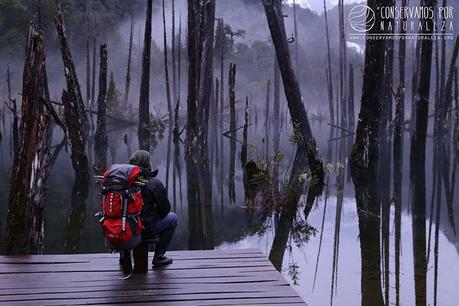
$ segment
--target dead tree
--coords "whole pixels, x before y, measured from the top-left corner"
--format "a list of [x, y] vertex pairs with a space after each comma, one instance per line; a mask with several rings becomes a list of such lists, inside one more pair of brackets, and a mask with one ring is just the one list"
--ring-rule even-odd
[[[398, 53], [399, 63], [399, 84], [395, 98], [394, 138], [393, 143], [393, 197], [395, 209], [395, 244], [394, 250], [395, 260], [395, 278], [396, 290], [395, 295], [396, 305], [399, 305], [400, 297], [400, 266], [401, 244], [401, 230], [402, 194], [403, 160], [403, 153], [404, 139], [403, 135], [405, 116], [405, 92], [406, 46], [406, 40], [400, 38], [399, 43]], [[406, 35], [406, 30], [401, 26], [400, 31], [401, 36]], [[407, 4], [407, 0], [402, 0], [401, 7], [405, 8]], [[406, 20], [406, 16], [402, 16], [402, 23]]]
[[275, 154], [279, 150], [280, 136], [280, 80], [279, 69], [278, 65], [277, 58], [275, 58], [274, 63], [274, 86], [273, 109], [273, 131], [274, 133], [273, 148]]
[[94, 137], [95, 141], [94, 150], [95, 148], [96, 158], [95, 167], [99, 173], [103, 173], [106, 169], [107, 151], [108, 144], [107, 143], [106, 124], [107, 102], [106, 96], [107, 90], [107, 63], [108, 59], [107, 52], [107, 48], [106, 44], [100, 45], [100, 56], [99, 79], [99, 87], [97, 111], [97, 129]]
[[[93, 109], [94, 108], [95, 100], [95, 87], [96, 67], [96, 36], [94, 32], [93, 34], [93, 39], [92, 44], [93, 42], [92, 63], [92, 72], [91, 99], [91, 107], [89, 108]], [[96, 27], [96, 23], [95, 21], [94, 27]]]
[[298, 26], [297, 21], [296, 6], [296, 2], [297, 1], [293, 0], [293, 14], [294, 32], [295, 52], [295, 63], [296, 67], [295, 72], [297, 76], [297, 79], [299, 79], [300, 72], [299, 69], [298, 50], [299, 46], [298, 35]]
[[265, 131], [265, 140], [266, 156], [267, 160], [269, 157], [269, 139], [270, 119], [270, 113], [269, 115], [270, 107], [270, 88], [271, 80], [268, 80], [267, 85], [266, 98], [265, 117], [265, 127], [264, 125]]
[[[171, 48], [172, 70], [172, 102], [175, 103], [177, 102], [177, 76], [176, 55], [176, 39], [175, 34], [176, 36], [175, 29], [175, 0], [172, 0], [172, 13], [171, 11], [172, 17], [172, 40], [171, 44], [172, 44]], [[180, 53], [180, 48], [179, 51]]]
[[324, 0], [323, 5], [324, 3], [324, 13], [325, 23], [327, 42], [327, 61], [328, 67], [327, 71], [328, 71], [327, 79], [328, 91], [329, 107], [331, 124], [335, 125], [335, 119], [333, 103], [334, 103], [333, 92], [332, 74], [331, 61], [330, 40], [329, 34], [328, 21], [327, 12], [326, 1]]
[[[56, 27], [61, 50], [62, 58], [64, 66], [64, 70], [67, 86], [67, 93], [70, 99], [74, 114], [81, 123], [79, 129], [83, 128], [85, 131], [89, 131], [89, 121], [84, 110], [84, 103], [82, 97], [79, 83], [69, 46], [67, 40], [63, 17], [63, 13], [61, 9], [60, 0], [57, 3], [57, 14], [54, 21]], [[85, 142], [85, 133], [83, 133], [83, 142]]]
[[181, 94], [181, 53], [182, 47], [181, 36], [182, 30], [181, 19], [181, 15], [180, 15], [178, 36], [177, 55], [177, 95], [176, 100], [177, 98], [177, 104], [180, 100]]
[[235, 87], [236, 69], [236, 65], [231, 62], [229, 67], [228, 84], [229, 95], [230, 115], [230, 154], [229, 175], [228, 184], [228, 188], [229, 198], [231, 202], [235, 202], [235, 184], [234, 180], [235, 170], [235, 162], [236, 140], [236, 112], [235, 105], [236, 101], [235, 96]]
[[[91, 91], [91, 76], [90, 55], [90, 47], [89, 26], [89, 16], [87, 13], [86, 20], [86, 32], [87, 37], [86, 38], [86, 105], [88, 106], [90, 105]], [[88, 6], [88, 4], [85, 5]]]
[[272, 40], [274, 44], [279, 65], [283, 81], [285, 94], [287, 99], [288, 105], [294, 128], [299, 136], [300, 150], [306, 154], [310, 170], [315, 179], [317, 189], [318, 193], [322, 193], [324, 177], [323, 165], [317, 154], [316, 143], [311, 131], [306, 111], [303, 103], [298, 81], [292, 68], [282, 12], [281, 0], [272, 0], [274, 1], [263, 0], [266, 15], [271, 34]]
[[243, 178], [244, 186], [246, 187], [247, 182], [246, 173], [246, 167], [248, 152], [247, 153], [248, 147], [248, 140], [249, 112], [248, 97], [246, 97], [245, 109], [244, 116], [243, 137], [243, 138], [240, 157], [241, 163], [241, 165], [243, 169]]
[[44, 103], [48, 90], [45, 76], [45, 58], [43, 42], [43, 37], [37, 30], [36, 18], [34, 19], [29, 29], [26, 51], [26, 56], [23, 73], [22, 106], [19, 141], [12, 169], [7, 222], [5, 233], [4, 254], [40, 254], [43, 249], [43, 238], [44, 210], [47, 194], [50, 153], [49, 155], [49, 139], [48, 134], [50, 117], [46, 110]]
[[[163, 29], [163, 37], [164, 59], [165, 74], [166, 92], [167, 104], [169, 116], [169, 132], [173, 131], [172, 130], [173, 114], [171, 100], [170, 86], [169, 77], [168, 58], [167, 43], [167, 33], [166, 26], [165, 9], [164, 0], [162, 0], [162, 7]], [[166, 190], [168, 186], [169, 176], [169, 163], [167, 163], [166, 168]], [[171, 133], [169, 136], [168, 147], [167, 151], [170, 153]], [[167, 155], [170, 156], [170, 154]]]
[[67, 41], [66, 37], [62, 11], [59, 2], [57, 4], [58, 13], [55, 19], [55, 23], [61, 48], [62, 57], [64, 64], [64, 69], [67, 85], [67, 90], [63, 90], [62, 101], [64, 108], [64, 116], [68, 132], [72, 154], [71, 153], [72, 164], [78, 178], [82, 180], [89, 177], [88, 161], [85, 149], [85, 140], [87, 131], [89, 131], [89, 122], [85, 112], [83, 101], [78, 80]]
[[351, 63], [349, 66], [349, 87], [348, 100], [347, 102], [348, 106], [347, 111], [348, 109], [348, 130], [353, 132], [354, 130], [355, 123], [354, 114], [354, 81], [353, 70], [353, 66]]
[[133, 28], [134, 26], [132, 17], [131, 16], [130, 31], [129, 45], [128, 56], [127, 68], [126, 72], [125, 85], [124, 104], [128, 106], [129, 100], [129, 95], [131, 76], [131, 60], [132, 54], [133, 34]]
[[19, 140], [18, 122], [19, 120], [18, 116], [16, 99], [13, 99], [11, 93], [11, 75], [9, 65], [7, 65], [7, 71], [6, 78], [7, 82], [8, 98], [8, 103], [4, 103], [11, 112], [13, 116], [12, 132], [13, 148], [13, 152], [16, 152]]
[[[212, 93], [213, 73], [213, 54], [215, 7], [215, 0], [202, 1], [198, 0], [188, 0], [188, 29], [194, 29], [188, 32], [187, 46], [188, 50], [188, 86], [187, 109], [187, 131], [185, 143], [185, 158], [187, 170], [188, 198], [188, 213], [192, 221], [189, 225], [190, 237], [190, 248], [214, 248], [213, 231], [212, 204], [212, 186], [209, 166], [208, 147], [207, 143], [209, 114]], [[197, 241], [205, 241], [204, 245], [196, 246]]]
[[[427, 271], [425, 221], [426, 217], [425, 168], [426, 143], [428, 119], [429, 98], [432, 57], [432, 40], [420, 40], [419, 64], [416, 91], [416, 106], [415, 125], [414, 132], [411, 137], [410, 167], [411, 195], [413, 231], [413, 246], [415, 273], [415, 288], [416, 304], [421, 305], [426, 305], [426, 275]], [[424, 17], [421, 21], [427, 25], [419, 32], [424, 35], [432, 35], [433, 20]], [[426, 9], [434, 10], [435, 0], [425, 0], [422, 6]]]
[[147, 8], [145, 25], [144, 44], [142, 55], [141, 84], [140, 88], [139, 109], [139, 117], [138, 134], [139, 148], [148, 151], [150, 150], [150, 132], [149, 128], [150, 120], [149, 104], [150, 67], [151, 45], [152, 17], [152, 0], [147, 0]]
[[163, 37], [164, 57], [165, 77], [166, 87], [166, 91], [167, 105], [168, 109], [170, 126], [172, 126], [172, 116], [173, 118], [172, 112], [171, 95], [170, 90], [169, 73], [168, 62], [167, 41], [167, 35], [166, 24], [165, 11], [164, 0], [162, 0], [162, 6], [163, 28]]
[[347, 85], [346, 78], [347, 75], [346, 70], [347, 66], [346, 49], [346, 40], [344, 24], [344, 0], [338, 0], [339, 20], [339, 31], [340, 53], [340, 93], [341, 115], [341, 119], [340, 126], [347, 129], [347, 113], [346, 109], [347, 105], [346, 98], [346, 83]]

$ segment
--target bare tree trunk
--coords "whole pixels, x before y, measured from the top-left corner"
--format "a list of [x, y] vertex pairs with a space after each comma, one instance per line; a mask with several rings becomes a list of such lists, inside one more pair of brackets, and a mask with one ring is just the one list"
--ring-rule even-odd
[[278, 63], [276, 58], [274, 62], [274, 90], [273, 113], [273, 123], [274, 139], [273, 144], [275, 153], [279, 151], [280, 135], [280, 79]]
[[171, 48], [172, 70], [172, 86], [173, 88], [172, 93], [173, 100], [172, 98], [173, 103], [176, 103], [177, 99], [177, 76], [176, 55], [176, 39], [175, 34], [176, 36], [175, 29], [175, 0], [172, 0], [172, 44]]
[[[87, 12], [86, 21], [86, 29], [87, 33], [86, 44], [86, 105], [88, 106], [90, 105], [91, 91], [91, 78], [90, 80], [91, 75], [90, 54], [90, 47], [89, 26], [89, 15]], [[88, 5], [87, 3], [86, 6]]]
[[317, 155], [316, 143], [311, 131], [306, 111], [303, 103], [299, 85], [291, 64], [283, 17], [282, 12], [281, 1], [277, 0], [271, 1], [263, 0], [266, 15], [271, 34], [272, 40], [274, 44], [284, 85], [284, 89], [287, 100], [290, 113], [295, 131], [300, 136], [299, 147], [301, 151], [305, 152], [311, 172], [314, 178], [318, 193], [322, 193], [324, 177], [323, 165]]
[[[395, 305], [400, 306], [400, 267], [401, 245], [401, 228], [402, 196], [403, 162], [404, 132], [405, 110], [405, 81], [406, 51], [406, 40], [400, 38], [399, 43], [399, 84], [395, 98], [394, 138], [393, 143], [393, 176], [394, 180], [393, 191], [393, 195], [395, 210], [395, 235], [394, 239], [395, 246], [394, 250], [395, 260], [395, 286], [396, 290], [395, 295]], [[406, 8], [407, 4], [407, 0], [402, 0], [401, 7]], [[407, 32], [402, 26], [399, 31], [402, 36]], [[406, 15], [402, 19], [402, 23], [406, 21]]]
[[335, 125], [335, 117], [333, 103], [334, 103], [333, 92], [332, 74], [331, 61], [330, 41], [328, 23], [327, 11], [326, 2], [325, 0], [323, 1], [324, 7], [324, 13], [325, 23], [327, 42], [327, 52], [328, 74], [327, 76], [328, 92], [329, 105], [331, 125]]
[[[67, 84], [67, 92], [71, 100], [73, 100], [71, 105], [74, 109], [74, 114], [82, 123], [79, 128], [83, 128], [85, 131], [89, 131], [89, 121], [84, 110], [84, 105], [78, 80], [70, 49], [68, 45], [65, 29], [62, 9], [61, 11], [60, 1], [58, 0], [57, 5], [57, 15], [54, 20], [60, 45], [64, 67], [64, 72]], [[82, 132], [83, 138], [83, 144], [86, 140], [86, 134]]]
[[[95, 103], [95, 88], [96, 68], [96, 36], [93, 32], [93, 45], [92, 60], [93, 58], [92, 65], [92, 72], [91, 99], [91, 111], [94, 107]], [[96, 27], [96, 23], [94, 26]]]
[[[166, 88], [166, 92], [167, 104], [169, 116], [169, 134], [172, 130], [173, 124], [172, 126], [173, 119], [170, 88], [169, 77], [168, 61], [167, 42], [167, 33], [166, 26], [165, 9], [164, 0], [162, 0], [162, 6], [163, 28], [163, 38], [164, 58], [165, 76]], [[170, 166], [168, 161], [166, 168], [166, 189], [168, 188], [169, 176], [169, 172]], [[170, 156], [171, 135], [169, 135], [168, 140], [168, 156]], [[173, 69], [174, 71], [174, 66]]]
[[94, 147], [96, 155], [96, 160], [95, 165], [99, 173], [103, 173], [106, 169], [107, 157], [107, 143], [106, 124], [107, 102], [106, 98], [107, 86], [107, 60], [108, 62], [107, 48], [106, 44], [100, 45], [100, 57], [99, 80], [98, 108], [97, 113], [97, 129], [94, 137], [95, 139], [95, 145]]
[[[355, 187], [357, 208], [359, 221], [362, 267], [361, 287], [362, 291], [362, 305], [384, 305], [381, 287], [380, 248], [380, 209], [378, 195], [378, 146], [379, 124], [383, 94], [385, 43], [383, 39], [366, 40], [363, 82], [361, 104], [355, 142], [351, 157], [351, 174]], [[385, 0], [369, 0], [367, 4], [373, 10], [384, 5]], [[377, 29], [374, 27], [368, 30], [369, 35], [377, 33]], [[376, 25], [381, 21], [380, 15], [376, 14]]]
[[7, 104], [6, 105], [10, 110], [11, 111], [13, 116], [12, 133], [13, 148], [13, 152], [16, 152], [18, 145], [19, 139], [18, 122], [19, 120], [17, 110], [17, 106], [16, 99], [13, 99], [11, 93], [11, 75], [9, 67], [9, 63], [7, 66], [7, 73], [6, 77], [7, 79], [8, 99], [8, 103], [11, 103], [11, 105]]
[[297, 1], [293, 0], [293, 14], [294, 30], [295, 50], [295, 63], [296, 67], [295, 72], [299, 83], [300, 73], [299, 69], [298, 50], [299, 45], [298, 42], [298, 27], [297, 23], [296, 6], [296, 2]]
[[[347, 65], [346, 50], [347, 46], [346, 45], [346, 41], [344, 25], [344, 0], [339, 0], [338, 6], [339, 10], [339, 16], [340, 54], [340, 93], [341, 115], [341, 121], [340, 126], [344, 128], [348, 128], [347, 124], [346, 97], [346, 86], [347, 82], [346, 80], [347, 72], [346, 74]], [[343, 129], [342, 133], [345, 133]]]
[[354, 81], [353, 70], [353, 66], [354, 65], [350, 64], [349, 69], [349, 86], [348, 105], [348, 130], [353, 132], [354, 130], [355, 123], [354, 112], [355, 114], [354, 107]]
[[229, 169], [228, 190], [230, 202], [235, 202], [235, 184], [234, 180], [235, 172], [235, 162], [236, 140], [236, 121], [235, 98], [235, 88], [236, 68], [236, 64], [230, 63], [229, 69], [228, 84], [229, 94], [230, 116], [230, 160]]
[[64, 64], [64, 68], [67, 85], [67, 90], [63, 90], [62, 101], [64, 108], [64, 116], [69, 135], [70, 145], [72, 152], [71, 157], [74, 170], [78, 179], [87, 179], [89, 175], [88, 161], [85, 149], [86, 136], [85, 131], [89, 131], [89, 122], [85, 112], [83, 100], [81, 94], [78, 80], [67, 41], [65, 31], [63, 20], [63, 14], [59, 2], [57, 3], [58, 13], [55, 19], [55, 23], [61, 47], [62, 57]]
[[124, 101], [124, 104], [127, 105], [129, 104], [129, 95], [131, 76], [130, 77], [131, 72], [131, 60], [132, 54], [133, 34], [133, 29], [134, 25], [132, 17], [131, 16], [130, 30], [129, 47], [128, 54], [128, 58], [126, 74]]
[[22, 114], [20, 128], [21, 133], [19, 139], [18, 148], [15, 155], [10, 188], [7, 223], [5, 233], [4, 254], [40, 254], [43, 249], [44, 210], [47, 193], [50, 154], [49, 153], [49, 116], [43, 102], [50, 98], [45, 95], [48, 91], [45, 74], [45, 58], [42, 35], [37, 30], [37, 20], [34, 18], [29, 29], [23, 75], [22, 104]]
[[[416, 305], [426, 305], [426, 275], [427, 271], [425, 221], [426, 217], [425, 168], [426, 141], [428, 120], [428, 111], [430, 88], [431, 67], [432, 59], [432, 40], [420, 40], [420, 46], [419, 65], [416, 92], [416, 105], [415, 128], [411, 138], [410, 169], [411, 192], [412, 192], [411, 198], [413, 235], [413, 245]], [[429, 19], [421, 19], [427, 25], [422, 29], [421, 34], [427, 35], [432, 34], [433, 21]], [[422, 6], [426, 9], [434, 9], [434, 0], [425, 0]]]
[[150, 132], [149, 128], [150, 120], [149, 102], [150, 68], [151, 44], [152, 18], [152, 0], [148, 0], [147, 4], [145, 28], [144, 41], [144, 45], [142, 55], [142, 65], [141, 80], [139, 104], [139, 121], [138, 132], [139, 148], [148, 151], [150, 150]]
[[178, 38], [177, 63], [178, 67], [177, 68], [177, 104], [180, 100], [181, 94], [181, 54], [182, 46], [181, 37], [182, 29], [181, 20], [181, 16], [180, 14]]
[[269, 115], [270, 107], [270, 86], [271, 82], [272, 81], [268, 80], [267, 85], [266, 98], [265, 117], [265, 126], [264, 124], [265, 132], [265, 145], [266, 149], [265, 156], [266, 154], [266, 159], [269, 159], [269, 139], [270, 119], [270, 113]]
[[248, 140], [249, 112], [248, 97], [246, 97], [246, 101], [245, 108], [244, 116], [243, 137], [240, 159], [241, 159], [241, 165], [243, 169], [243, 178], [244, 186], [246, 187], [247, 180], [246, 175], [247, 177], [246, 171], [246, 167], [245, 166], [247, 162], [247, 158], [248, 154], [247, 152], [248, 146]]

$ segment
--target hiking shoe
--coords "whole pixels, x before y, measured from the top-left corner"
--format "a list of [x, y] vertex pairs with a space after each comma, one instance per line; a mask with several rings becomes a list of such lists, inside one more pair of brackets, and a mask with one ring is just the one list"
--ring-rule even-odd
[[168, 265], [173, 263], [173, 259], [165, 256], [161, 256], [153, 259], [152, 264], [154, 268], [163, 266]]

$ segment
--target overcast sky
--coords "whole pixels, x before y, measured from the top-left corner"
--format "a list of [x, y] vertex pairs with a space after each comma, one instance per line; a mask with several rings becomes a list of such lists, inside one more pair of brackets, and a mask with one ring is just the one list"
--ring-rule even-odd
[[[323, 0], [296, 0], [296, 3], [304, 7], [308, 7], [317, 12], [320, 14], [323, 12]], [[326, 0], [327, 4], [327, 9], [328, 9], [334, 6], [338, 3], [338, 0]], [[348, 3], [361, 2], [364, 0], [344, 0], [344, 3]], [[293, 0], [288, 0], [289, 3], [293, 3]]]

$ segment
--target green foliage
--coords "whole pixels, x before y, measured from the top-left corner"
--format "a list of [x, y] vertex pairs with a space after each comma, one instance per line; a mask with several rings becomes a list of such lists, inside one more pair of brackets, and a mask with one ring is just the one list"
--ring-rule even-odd
[[[83, 46], [89, 34], [99, 36], [108, 32], [114, 32], [122, 20], [128, 18], [130, 13], [134, 13], [144, 7], [144, 1], [140, 0], [123, 1], [123, 0], [108, 1], [104, 0], [62, 0], [62, 6], [67, 33], [71, 39], [73, 48], [79, 48]], [[12, 58], [24, 53], [28, 26], [36, 9], [36, 0], [0, 0], [0, 56], [4, 56]], [[50, 46], [49, 50], [58, 50], [58, 45], [55, 32], [56, 32], [53, 21], [57, 13], [56, 0], [41, 0], [42, 30], [44, 34], [46, 44]], [[89, 31], [88, 28], [88, 16], [89, 18]]]
[[0, 44], [5, 56], [11, 57], [23, 53], [26, 40], [28, 24], [31, 18], [29, 13], [25, 7], [17, 0], [0, 0]]
[[151, 147], [154, 148], [157, 146], [159, 141], [164, 137], [165, 125], [163, 121], [161, 119], [150, 114], [150, 122], [147, 126], [146, 124], [145, 127], [150, 133], [150, 139], [149, 139]]

